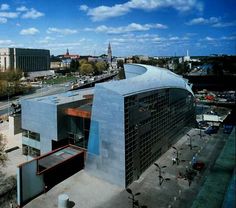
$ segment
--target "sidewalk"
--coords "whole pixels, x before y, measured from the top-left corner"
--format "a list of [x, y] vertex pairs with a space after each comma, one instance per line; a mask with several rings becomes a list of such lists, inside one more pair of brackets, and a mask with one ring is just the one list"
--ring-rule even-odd
[[[170, 149], [159, 158], [156, 162], [160, 166], [168, 166], [162, 170], [162, 177], [171, 179], [168, 181], [164, 181], [160, 187], [158, 173], [154, 164], [146, 170], [141, 176], [139, 180], [131, 184], [130, 189], [135, 193], [139, 192], [142, 194], [136, 197], [141, 205], [145, 205], [149, 208], [173, 207], [190, 208], [208, 174], [210, 169], [211, 168], [224, 145], [225, 141], [223, 138], [225, 137], [221, 128], [218, 134], [210, 136], [205, 134], [202, 138], [199, 135], [199, 129], [193, 129], [188, 133], [192, 138], [192, 144], [194, 148], [190, 150], [188, 137], [185, 135], [173, 146], [180, 150], [180, 160], [185, 160], [178, 165], [172, 165], [172, 157], [176, 154], [173, 148]], [[35, 208], [56, 208], [57, 204], [58, 196], [63, 193], [67, 194], [72, 202], [74, 208], [109, 208], [113, 207], [118, 208], [131, 207], [131, 203], [128, 198], [129, 194], [123, 189], [117, 186], [91, 176], [87, 174], [87, 172], [83, 170], [62, 182], [46, 193], [40, 196], [27, 204], [25, 207], [28, 208], [34, 207]], [[190, 186], [187, 180], [181, 179], [177, 179], [177, 175], [179, 171], [184, 172], [189, 166], [194, 154], [198, 160], [202, 160], [206, 165], [206, 169], [195, 177]]]
[[19, 149], [14, 150], [7, 153], [8, 158], [6, 162], [6, 166], [5, 166], [1, 168], [1, 172], [8, 176], [16, 175], [17, 166], [22, 163], [27, 161], [26, 156], [22, 155], [22, 149], [21, 151], [22, 146], [22, 142], [21, 134], [13, 135], [10, 134], [9, 130], [9, 126], [8, 122], [4, 121], [4, 122], [0, 124], [0, 134], [2, 134], [6, 139], [7, 144], [6, 145], [6, 150], [7, 150], [14, 147], [19, 147]]

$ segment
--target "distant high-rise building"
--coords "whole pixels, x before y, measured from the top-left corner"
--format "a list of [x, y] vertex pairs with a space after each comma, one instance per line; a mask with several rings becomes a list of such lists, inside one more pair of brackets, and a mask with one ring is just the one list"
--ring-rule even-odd
[[108, 55], [107, 59], [109, 64], [111, 64], [112, 60], [112, 52], [110, 43], [109, 41], [108, 50]]
[[0, 71], [3, 72], [9, 69], [14, 70], [19, 69], [25, 72], [43, 71], [51, 69], [50, 68], [50, 52], [49, 50], [41, 49], [36, 49], [16, 48], [0, 48]]

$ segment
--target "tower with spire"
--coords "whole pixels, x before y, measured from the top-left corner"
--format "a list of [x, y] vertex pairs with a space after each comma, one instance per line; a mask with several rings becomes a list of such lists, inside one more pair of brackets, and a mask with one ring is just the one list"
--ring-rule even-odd
[[111, 66], [112, 60], [112, 54], [111, 45], [109, 41], [107, 56], [107, 60], [110, 66]]
[[67, 48], [66, 56], [69, 56], [69, 49]]

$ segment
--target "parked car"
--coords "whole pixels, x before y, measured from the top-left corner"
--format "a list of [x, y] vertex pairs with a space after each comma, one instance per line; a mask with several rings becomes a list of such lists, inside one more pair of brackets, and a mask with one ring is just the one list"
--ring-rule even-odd
[[226, 125], [226, 124], [222, 127], [224, 127], [223, 133], [230, 134], [233, 129], [233, 125]]
[[219, 128], [220, 127], [214, 126], [210, 126], [204, 131], [206, 134], [210, 134], [209, 135], [217, 133], [217, 132]]
[[206, 130], [209, 126], [209, 124], [205, 121], [199, 121], [198, 124], [198, 128], [201, 129]]
[[204, 169], [205, 165], [205, 163], [201, 161], [195, 161], [197, 162], [193, 164], [192, 167], [194, 170], [200, 171]]

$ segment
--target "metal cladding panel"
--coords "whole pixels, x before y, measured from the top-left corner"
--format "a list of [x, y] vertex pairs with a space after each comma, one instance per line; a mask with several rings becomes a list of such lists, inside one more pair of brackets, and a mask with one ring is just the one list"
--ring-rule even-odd
[[123, 80], [109, 82], [98, 84], [103, 86], [108, 89], [124, 96], [143, 92], [148, 91], [155, 89], [174, 88], [184, 89], [188, 91], [193, 95], [191, 88], [188, 84], [187, 81], [180, 76], [174, 73], [167, 69], [152, 66], [148, 65], [134, 64], [124, 64], [125, 69], [125, 73], [128, 78]]
[[57, 138], [57, 106], [50, 104], [48, 104], [28, 99], [30, 100], [23, 100], [22, 103], [22, 127], [23, 129], [32, 131], [40, 134], [40, 138], [51, 138], [49, 139]]
[[93, 105], [90, 131], [88, 147], [88, 152], [86, 164], [86, 170], [91, 174], [115, 184], [125, 187], [125, 152], [124, 129], [124, 98], [118, 94], [104, 88], [100, 86], [96, 86], [95, 89]]
[[29, 161], [31, 162], [26, 163], [18, 168], [17, 181], [17, 199], [18, 205], [22, 206], [32, 199], [44, 191], [44, 185], [43, 176], [41, 175], [37, 175], [37, 161], [35, 160]]
[[23, 129], [38, 133], [40, 134], [40, 148], [41, 154], [52, 150], [51, 145], [51, 140], [56, 139], [58, 136], [57, 130], [58, 126], [57, 121], [57, 106], [50, 104], [39, 102], [35, 100], [30, 99], [28, 100], [24, 100], [21, 102], [22, 106], [22, 129]]

